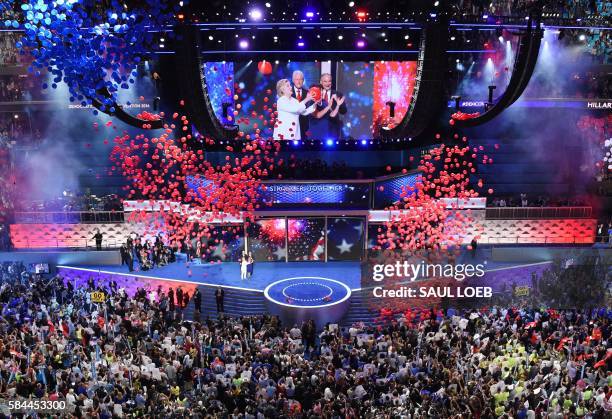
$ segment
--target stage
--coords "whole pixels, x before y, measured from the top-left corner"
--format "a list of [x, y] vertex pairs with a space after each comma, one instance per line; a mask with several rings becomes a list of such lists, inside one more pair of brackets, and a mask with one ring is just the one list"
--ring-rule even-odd
[[231, 289], [263, 292], [266, 287], [272, 283], [286, 279], [300, 277], [321, 277], [341, 282], [352, 290], [361, 288], [361, 269], [360, 262], [256, 262], [254, 267], [253, 276], [245, 281], [240, 279], [240, 263], [229, 262], [209, 264], [201, 264], [179, 262], [145, 271], [139, 271], [129, 272], [127, 266], [63, 265], [58, 265], [58, 274], [79, 273], [79, 276], [106, 277], [113, 277], [119, 283], [117, 278], [136, 279], [140, 282], [154, 284], [159, 282], [178, 285], [211, 286], [215, 287], [220, 286]]

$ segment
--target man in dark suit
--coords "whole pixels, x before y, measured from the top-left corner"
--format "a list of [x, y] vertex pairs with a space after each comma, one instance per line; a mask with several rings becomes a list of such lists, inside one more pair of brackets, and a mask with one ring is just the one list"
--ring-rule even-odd
[[220, 287], [219, 286], [215, 292], [216, 305], [217, 307], [217, 312], [224, 312], [224, 290]]
[[[295, 70], [292, 75], [292, 97], [296, 98], [300, 102], [305, 98], [308, 93], [308, 89], [304, 85], [304, 76], [303, 72], [299, 70]], [[299, 118], [301, 139], [304, 140], [308, 138], [306, 134], [309, 128], [309, 122], [310, 116], [306, 115], [300, 115]], [[307, 103], [312, 104], [310, 101]]]
[[341, 137], [342, 125], [341, 115], [347, 114], [347, 107], [345, 103], [345, 97], [339, 92], [332, 89], [332, 76], [328, 73], [323, 73], [320, 78], [321, 94], [321, 100], [317, 105], [316, 111], [312, 115], [312, 120], [310, 124], [311, 137], [321, 140], [332, 139], [337, 139]]

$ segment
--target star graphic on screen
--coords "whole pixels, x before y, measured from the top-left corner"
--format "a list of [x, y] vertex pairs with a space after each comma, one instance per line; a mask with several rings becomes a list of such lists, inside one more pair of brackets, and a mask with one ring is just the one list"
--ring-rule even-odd
[[349, 253], [351, 252], [351, 248], [355, 245], [352, 243], [347, 243], [345, 239], [342, 239], [342, 241], [341, 245], [339, 245], [335, 246], [339, 249], [340, 253], [341, 254], [345, 253]]
[[277, 258], [277, 260], [280, 260], [285, 258], [287, 249], [284, 247], [278, 247], [273, 253]]

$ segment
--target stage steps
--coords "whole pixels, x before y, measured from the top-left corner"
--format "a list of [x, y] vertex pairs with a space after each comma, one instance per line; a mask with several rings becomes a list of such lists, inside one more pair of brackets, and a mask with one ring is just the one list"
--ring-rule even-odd
[[340, 323], [340, 327], [349, 327], [355, 323], [362, 322], [367, 325], [371, 325], [374, 324], [375, 320], [378, 316], [378, 312], [372, 307], [372, 295], [371, 290], [367, 290], [353, 291], [351, 296], [349, 308], [347, 312]]
[[[224, 303], [225, 313], [230, 316], [234, 317], [238, 316], [259, 315], [267, 312], [264, 296], [263, 292], [240, 290], [224, 288], [225, 292]], [[204, 320], [207, 316], [211, 318], [217, 318], [218, 314], [216, 308], [215, 292], [217, 288], [203, 285], [198, 287], [202, 296], [201, 313], [200, 318]], [[194, 320], [195, 310], [193, 299], [191, 299], [184, 313], [185, 320]]]

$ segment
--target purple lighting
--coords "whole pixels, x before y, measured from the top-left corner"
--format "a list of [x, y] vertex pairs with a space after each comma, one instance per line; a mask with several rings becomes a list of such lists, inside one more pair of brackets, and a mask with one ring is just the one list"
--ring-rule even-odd
[[360, 48], [364, 48], [365, 46], [365, 41], [361, 40], [358, 40], [356, 44], [357, 47]]
[[313, 18], [314, 16], [314, 12], [310, 11], [306, 12], [306, 17], [309, 18]]
[[249, 46], [249, 42], [246, 40], [241, 40], [239, 43], [239, 47], [242, 49], [247, 49]]
[[299, 41], [297, 44], [298, 47], [304, 47], [305, 43], [303, 41]]

